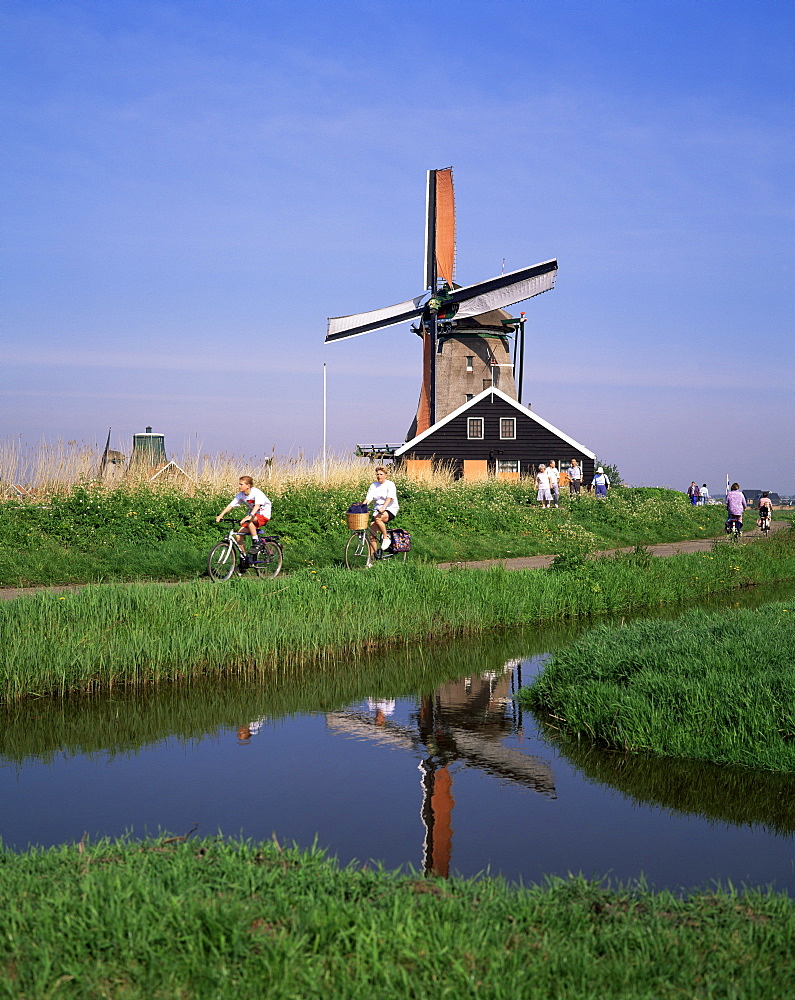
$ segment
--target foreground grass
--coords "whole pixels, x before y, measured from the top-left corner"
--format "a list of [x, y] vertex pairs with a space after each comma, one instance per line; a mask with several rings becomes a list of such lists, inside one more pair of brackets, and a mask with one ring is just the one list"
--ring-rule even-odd
[[241, 580], [222, 586], [201, 582], [180, 587], [145, 585], [89, 587], [67, 596], [43, 593], [0, 604], [0, 702], [49, 693], [63, 695], [121, 684], [142, 684], [219, 673], [269, 672], [278, 678], [297, 670], [322, 670], [324, 660], [391, 644], [564, 620], [693, 601], [699, 597], [765, 582], [795, 580], [795, 534], [786, 531], [779, 536], [740, 546], [719, 545], [714, 552], [655, 559], [643, 552], [592, 561], [568, 571], [463, 570], [446, 573], [427, 565], [386, 563], [362, 574], [337, 569], [301, 571], [274, 581]]
[[568, 647], [559, 650], [533, 685], [519, 693], [522, 704], [545, 713], [550, 722], [568, 735], [615, 749], [795, 773], [795, 603], [773, 603], [754, 610], [732, 609], [714, 613], [695, 608], [672, 620], [636, 621], [624, 627], [602, 627], [590, 631]]
[[[229, 494], [210, 487], [196, 488], [191, 496], [141, 485], [114, 488], [76, 486], [68, 491], [28, 500], [0, 499], [0, 585], [13, 586], [148, 579], [171, 580], [196, 579], [205, 573], [207, 552], [220, 535], [213, 518], [229, 501]], [[399, 478], [400, 523], [413, 534], [412, 559], [433, 562], [592, 551], [608, 548], [716, 536], [723, 532], [724, 514], [722, 507], [693, 507], [682, 494], [668, 489], [616, 488], [604, 502], [587, 495], [572, 500], [565, 494], [559, 510], [540, 510], [530, 485], [526, 482], [421, 483]], [[331, 484], [300, 481], [273, 482], [265, 487], [275, 504], [271, 528], [284, 542], [286, 570], [339, 565], [348, 535], [343, 514], [351, 502], [363, 499], [368, 481], [360, 470], [357, 478]]]
[[104, 842], [16, 854], [0, 852], [0, 904], [5, 930], [0, 937], [0, 996], [10, 998], [74, 997], [119, 1000], [218, 1000], [268, 996], [269, 1000], [344, 997], [348, 1000], [398, 997], [603, 999], [610, 998], [752, 997], [762, 1000], [790, 995], [795, 930], [795, 904], [785, 895], [771, 892], [720, 890], [682, 896], [627, 888], [610, 889], [583, 879], [557, 880], [544, 887], [514, 888], [492, 879], [438, 881], [353, 867], [342, 869], [317, 851], [282, 850], [277, 845], [216, 840]]

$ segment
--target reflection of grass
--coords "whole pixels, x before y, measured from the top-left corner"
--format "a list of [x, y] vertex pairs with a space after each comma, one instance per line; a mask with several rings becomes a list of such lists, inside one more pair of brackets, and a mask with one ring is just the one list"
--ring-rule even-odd
[[0, 665], [0, 702], [33, 695], [198, 677], [205, 673], [271, 672], [279, 678], [297, 669], [315, 669], [316, 658], [430, 638], [477, 633], [501, 627], [536, 624], [684, 602], [758, 582], [795, 579], [795, 536], [786, 535], [741, 546], [721, 546], [713, 553], [648, 560], [636, 555], [594, 561], [577, 572], [440, 571], [417, 563], [379, 565], [367, 574], [335, 569], [307, 569], [273, 581], [240, 580], [224, 587], [202, 582], [179, 587], [144, 585], [90, 587], [68, 595], [40, 594], [0, 604], [3, 656]]
[[772, 603], [759, 609], [716, 612], [692, 610], [672, 621], [637, 621], [623, 628], [605, 627], [590, 631], [571, 646], [557, 652], [540, 678], [520, 696], [525, 703], [550, 715], [565, 732], [615, 749], [645, 751], [667, 757], [679, 757], [782, 771], [795, 770], [795, 604]]
[[171, 736], [180, 740], [199, 739], [222, 728], [234, 728], [253, 719], [277, 719], [291, 714], [334, 711], [368, 697], [398, 698], [432, 692], [446, 681], [468, 674], [478, 676], [490, 671], [500, 674], [506, 661], [546, 651], [570, 635], [573, 627], [560, 626], [541, 630], [520, 630], [431, 644], [415, 645], [315, 661], [313, 668], [265, 672], [255, 678], [245, 674], [229, 684], [210, 680], [133, 689], [113, 690], [67, 700], [42, 698], [13, 704], [0, 713], [0, 757], [19, 762], [31, 757], [47, 759], [59, 752], [68, 755], [103, 751], [126, 752]]
[[[587, 743], [558, 737], [554, 739], [555, 748], [591, 780], [614, 787], [635, 801], [659, 805], [672, 812], [696, 815], [740, 826], [760, 826], [786, 836], [795, 832], [795, 800], [792, 775], [778, 772], [733, 768], [697, 761], [606, 751]], [[539, 713], [539, 722], [543, 725], [545, 717]]]
[[383, 997], [600, 998], [750, 997], [771, 1000], [790, 995], [795, 905], [786, 895], [754, 891], [704, 891], [686, 897], [624, 888], [612, 890], [580, 878], [556, 880], [544, 887], [516, 888], [494, 879], [442, 880], [350, 867], [342, 869], [319, 852], [215, 838], [198, 841], [101, 842], [19, 854], [1, 853], [0, 903], [7, 932], [0, 936], [0, 984], [8, 997], [222, 998], [265, 997], [274, 1000], [331, 997], [370, 1000]]

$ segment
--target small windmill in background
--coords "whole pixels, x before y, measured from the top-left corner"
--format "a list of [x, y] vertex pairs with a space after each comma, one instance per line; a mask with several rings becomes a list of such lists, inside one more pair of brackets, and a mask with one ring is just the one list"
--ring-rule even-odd
[[423, 375], [418, 409], [408, 437], [421, 433], [491, 383], [512, 397], [521, 400], [521, 359], [520, 364], [520, 389], [517, 397], [514, 373], [517, 351], [511, 363], [507, 337], [511, 332], [523, 336], [524, 319], [514, 319], [503, 308], [552, 289], [557, 273], [557, 261], [553, 259], [468, 286], [455, 285], [456, 239], [455, 205], [452, 168], [428, 171], [427, 180], [424, 291], [414, 298], [390, 307], [328, 320], [326, 344], [417, 319], [413, 329], [423, 340]]

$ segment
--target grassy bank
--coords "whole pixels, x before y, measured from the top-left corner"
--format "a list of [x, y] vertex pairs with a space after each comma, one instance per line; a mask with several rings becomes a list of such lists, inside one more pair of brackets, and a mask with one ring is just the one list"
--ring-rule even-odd
[[795, 603], [773, 603], [756, 610], [731, 609], [717, 613], [694, 609], [671, 621], [638, 621], [621, 628], [601, 627], [590, 631], [571, 645], [556, 652], [541, 676], [519, 696], [524, 705], [540, 711], [565, 734], [615, 749], [795, 773]]
[[[78, 486], [26, 499], [0, 500], [0, 585], [13, 586], [148, 579], [179, 580], [198, 578], [205, 572], [207, 551], [220, 535], [214, 519], [235, 490], [193, 485], [189, 493], [144, 485], [112, 488]], [[682, 494], [666, 489], [615, 488], [604, 502], [587, 495], [573, 500], [564, 495], [559, 510], [542, 510], [535, 501], [535, 492], [527, 482], [454, 483], [442, 477], [430, 484], [397, 477], [401, 506], [400, 521], [413, 535], [412, 559], [436, 562], [592, 550], [721, 535], [725, 516], [721, 507], [692, 507]], [[324, 567], [339, 564], [347, 534], [344, 513], [350, 503], [363, 497], [370, 477], [360, 471], [334, 483], [289, 478], [262, 484], [275, 505], [271, 529], [283, 539], [287, 571], [307, 566]]]
[[66, 595], [43, 593], [0, 604], [0, 635], [4, 651], [0, 666], [0, 700], [7, 703], [26, 696], [88, 690], [120, 684], [141, 684], [221, 673], [271, 672], [278, 677], [297, 670], [322, 670], [324, 660], [366, 649], [426, 639], [669, 605], [758, 583], [795, 579], [795, 534], [786, 531], [779, 536], [740, 546], [719, 545], [714, 552], [655, 559], [643, 552], [596, 560], [571, 570], [507, 572], [502, 569], [442, 572], [429, 565], [386, 563], [363, 575], [336, 569], [304, 570], [274, 581], [241, 580], [228, 587], [202, 582], [176, 587], [153, 584], [91, 587]]
[[83, 844], [18, 855], [0, 853], [0, 899], [5, 933], [0, 936], [0, 996], [11, 998], [91, 997], [123, 1000], [218, 1000], [268, 996], [269, 1000], [344, 997], [348, 1000], [398, 997], [607, 999], [611, 998], [752, 997], [763, 1000], [789, 995], [795, 932], [795, 904], [785, 895], [753, 891], [697, 892], [685, 898], [623, 887], [614, 891], [578, 878], [533, 888], [512, 888], [495, 879], [438, 881], [353, 867], [342, 869], [319, 853], [217, 839], [204, 841]]

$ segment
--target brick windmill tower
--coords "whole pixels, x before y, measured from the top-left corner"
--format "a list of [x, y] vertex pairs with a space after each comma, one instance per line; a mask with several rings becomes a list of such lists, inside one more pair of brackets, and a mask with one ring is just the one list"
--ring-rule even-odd
[[[328, 320], [326, 343], [413, 321], [412, 330], [423, 339], [423, 372], [418, 409], [406, 439], [419, 435], [487, 387], [494, 386], [512, 398], [521, 400], [521, 362], [524, 319], [511, 317], [504, 308], [552, 289], [557, 273], [557, 261], [553, 259], [465, 287], [455, 284], [455, 207], [452, 168], [428, 171], [427, 180], [424, 292], [412, 299], [390, 307]], [[509, 338], [516, 334], [517, 341], [513, 363], [510, 356]], [[519, 359], [518, 396], [515, 374], [517, 355]]]

